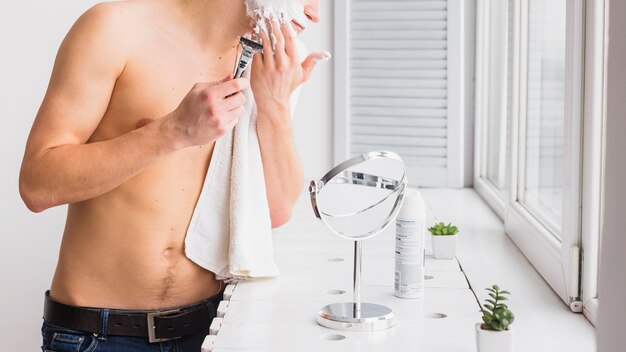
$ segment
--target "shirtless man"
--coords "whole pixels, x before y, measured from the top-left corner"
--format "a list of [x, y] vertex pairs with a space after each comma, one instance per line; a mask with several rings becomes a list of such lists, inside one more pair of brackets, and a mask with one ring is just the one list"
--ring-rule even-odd
[[[178, 351], [199, 351], [222, 286], [215, 276], [184, 257], [184, 237], [205, 178], [215, 141], [236, 125], [244, 103], [243, 89], [253, 89], [258, 113], [258, 130], [272, 224], [275, 228], [287, 222], [303, 184], [303, 173], [293, 144], [289, 100], [291, 93], [307, 80], [321, 54], [312, 54], [300, 63], [293, 38], [287, 35], [289, 26], [300, 32], [303, 26], [295, 22], [272, 26], [278, 39], [275, 52], [264, 35], [265, 50], [254, 58], [251, 79], [230, 79], [238, 54], [238, 38], [251, 30], [243, 0], [132, 0], [99, 4], [87, 11], [76, 23], [61, 45], [47, 92], [29, 137], [20, 176], [20, 191], [25, 204], [34, 212], [69, 203], [68, 214], [58, 263], [46, 304], [45, 320], [52, 316], [56, 322], [43, 321], [44, 350], [65, 351], [132, 351], [160, 351], [162, 346]], [[319, 22], [319, 0], [302, 0], [307, 18]], [[162, 311], [185, 306], [190, 308], [157, 317], [135, 311]], [[75, 307], [103, 307], [86, 311]]]

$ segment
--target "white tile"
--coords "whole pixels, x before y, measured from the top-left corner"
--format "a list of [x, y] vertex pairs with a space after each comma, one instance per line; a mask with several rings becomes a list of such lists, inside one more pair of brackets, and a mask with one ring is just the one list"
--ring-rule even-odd
[[[352, 255], [354, 251], [354, 242], [335, 236], [320, 234], [319, 238], [305, 237], [298, 238], [286, 236], [274, 239], [274, 249], [275, 253], [321, 254], [339, 254]], [[378, 240], [375, 238], [370, 240], [365, 240], [362, 245], [364, 258], [370, 255], [387, 255], [394, 256], [395, 244], [393, 238], [382, 238]]]
[[[275, 253], [275, 258], [278, 265], [282, 268], [286, 266], [297, 265], [308, 263], [312, 265], [320, 265], [323, 270], [329, 269], [334, 270], [340, 267], [347, 267], [350, 271], [353, 264], [353, 253], [339, 254], [296, 253], [283, 252]], [[448, 260], [446, 259], [435, 259], [431, 256], [427, 256], [425, 262], [425, 269], [428, 271], [462, 271], [456, 258]], [[388, 267], [395, 265], [395, 259], [392, 253], [388, 255], [364, 255], [364, 263], [369, 266], [383, 263]]]
[[224, 317], [228, 309], [230, 302], [231, 301], [221, 301], [218, 306], [217, 311], [216, 313], [217, 317], [222, 318]]
[[[417, 323], [409, 325], [399, 323], [393, 328], [387, 330], [371, 332], [347, 332], [330, 330], [317, 325], [314, 318], [306, 320], [292, 320], [267, 324], [225, 324], [220, 331], [215, 346], [215, 350], [226, 349], [246, 349], [251, 348], [263, 350], [282, 351], [402, 351], [435, 351], [474, 352], [474, 325], [477, 320], [473, 317], [466, 316], [462, 317], [441, 319], [422, 319]], [[342, 336], [343, 340], [336, 340], [336, 336]]]
[[[317, 266], [302, 264], [297, 265], [280, 265], [281, 275], [275, 278], [270, 279], [273, 283], [293, 285], [310, 283], [317, 284], [340, 285], [351, 285], [353, 279], [352, 268], [347, 265], [337, 265], [332, 270], [328, 269], [330, 265], [321, 264]], [[424, 285], [428, 288], [467, 288], [469, 287], [466, 279], [462, 272], [446, 271], [426, 271], [425, 274], [426, 279]], [[393, 265], [380, 266], [370, 265], [364, 262], [361, 280], [363, 286], [392, 286], [394, 283], [394, 269]], [[265, 282], [270, 280], [261, 280], [258, 282]]]
[[[344, 285], [300, 284], [281, 284], [273, 279], [263, 283], [255, 282], [256, 283], [245, 282], [240, 282], [237, 287], [231, 300], [231, 303], [235, 301], [286, 301], [290, 300], [301, 301], [316, 301], [325, 296], [333, 297], [334, 300], [336, 295], [326, 293], [327, 290], [341, 290], [347, 292], [348, 298], [351, 294], [351, 287], [349, 283]], [[363, 288], [364, 293], [368, 288]]]
[[[364, 255], [363, 266], [362, 281], [364, 285], [392, 285], [394, 281], [395, 261], [394, 257], [378, 256], [375, 255], [369, 256]], [[464, 275], [460, 270], [456, 271], [431, 271], [430, 268], [435, 260], [430, 260], [426, 263], [430, 267], [425, 271], [425, 275], [433, 279], [425, 280], [425, 287], [438, 288], [469, 288], [467, 281]], [[455, 261], [439, 265], [445, 267], [453, 267]], [[436, 266], [440, 264], [433, 264]]]
[[335, 239], [339, 237], [332, 233], [323, 223], [315, 221], [306, 221], [304, 222], [296, 222], [274, 230], [272, 231], [274, 239], [292, 238], [305, 238], [314, 239], [327, 237]]
[[[259, 300], [249, 299], [232, 301], [230, 305], [224, 320], [226, 324], [236, 324], [251, 323], [266, 324], [270, 321], [297, 320], [304, 320], [316, 317], [320, 308], [328, 304], [347, 301], [351, 301], [352, 295], [348, 292], [342, 295], [331, 295], [326, 293], [327, 289], [322, 286], [309, 286], [301, 287], [301, 292], [292, 292], [306, 297], [300, 299], [298, 295], [289, 299], [271, 300]], [[426, 289], [422, 299], [403, 299], [395, 297], [391, 289], [382, 287], [372, 287], [363, 293], [363, 300], [367, 302], [385, 305], [393, 310], [399, 323], [413, 323], [433, 314], [438, 313], [444, 314], [452, 318], [460, 316], [474, 315], [478, 318], [478, 306], [474, 296], [470, 290], [456, 289]], [[312, 294], [304, 296], [303, 292], [311, 292]]]
[[316, 254], [351, 254], [353, 251], [353, 246], [351, 241], [341, 239], [327, 236], [325, 237], [320, 236], [320, 239], [312, 238], [294, 238], [290, 237], [276, 238], [274, 241], [274, 253], [293, 253]]
[[461, 269], [458, 261], [456, 258], [452, 259], [436, 259], [431, 256], [427, 256], [425, 262], [425, 266], [426, 270], [431, 271], [461, 271]]
[[[307, 284], [283, 284], [275, 282], [262, 284], [248, 283], [239, 283], [231, 300], [230, 310], [234, 302], [260, 302], [265, 301], [285, 303], [290, 301], [297, 302], [313, 302], [318, 305], [352, 300], [352, 289], [350, 284], [339, 285]], [[426, 310], [435, 309], [444, 313], [448, 311], [461, 312], [476, 312], [478, 307], [474, 296], [470, 289], [444, 288], [425, 288], [425, 294]], [[416, 299], [401, 299], [393, 296], [393, 286], [363, 286], [361, 291], [362, 301], [384, 304], [399, 305], [399, 309], [403, 309], [412, 304], [418, 304], [422, 300]], [[434, 305], [440, 303], [444, 305]]]

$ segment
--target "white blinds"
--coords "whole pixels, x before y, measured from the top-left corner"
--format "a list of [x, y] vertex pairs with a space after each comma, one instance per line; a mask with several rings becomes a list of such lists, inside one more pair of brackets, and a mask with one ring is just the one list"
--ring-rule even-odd
[[448, 0], [425, 1], [421, 0], [338, 0], [350, 1], [348, 31], [348, 116], [349, 154], [354, 155], [374, 150], [390, 150], [401, 155], [408, 167], [409, 179], [413, 185], [432, 186], [447, 186], [449, 124], [448, 5]]

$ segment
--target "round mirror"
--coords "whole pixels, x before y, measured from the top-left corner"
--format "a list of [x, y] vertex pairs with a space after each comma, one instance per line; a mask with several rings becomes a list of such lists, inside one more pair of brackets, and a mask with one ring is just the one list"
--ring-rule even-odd
[[311, 181], [310, 194], [314, 213], [320, 219], [337, 235], [354, 241], [353, 302], [336, 303], [325, 306], [320, 310], [317, 320], [320, 325], [333, 329], [359, 331], [370, 331], [390, 328], [395, 324], [392, 310], [382, 305], [361, 302], [360, 292], [362, 264], [362, 240], [372, 237], [380, 233], [394, 221], [402, 205], [405, 190], [407, 186], [406, 170], [403, 162], [398, 155], [390, 152], [372, 152], [349, 159], [334, 168], [318, 181]]
[[402, 204], [403, 197], [407, 182], [405, 167], [400, 157], [396, 154], [389, 152], [371, 152], [350, 159], [334, 168], [318, 181], [311, 181], [310, 191], [312, 204], [316, 216], [322, 220], [334, 233], [345, 238], [353, 240], [363, 240], [376, 235], [386, 228], [395, 218]]

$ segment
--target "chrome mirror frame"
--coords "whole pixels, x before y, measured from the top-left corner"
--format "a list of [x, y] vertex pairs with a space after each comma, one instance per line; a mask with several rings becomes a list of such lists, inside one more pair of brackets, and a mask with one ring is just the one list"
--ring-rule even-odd
[[[331, 231], [337, 235], [354, 241], [353, 301], [346, 303], [336, 303], [325, 306], [320, 311], [316, 321], [322, 326], [337, 330], [358, 331], [370, 331], [387, 329], [395, 326], [395, 320], [392, 310], [382, 305], [361, 302], [362, 246], [362, 240], [370, 238], [382, 232], [394, 221], [400, 210], [404, 199], [404, 194], [408, 183], [405, 166], [400, 156], [392, 152], [376, 151], [354, 157], [338, 165], [332, 169], [318, 181], [311, 181], [309, 188], [311, 203], [315, 216], [323, 222]], [[373, 204], [365, 206], [361, 210], [344, 214], [329, 214], [321, 211], [318, 205], [318, 196], [324, 187], [330, 183], [350, 184], [391, 190], [390, 194]], [[375, 207], [394, 195], [397, 195], [392, 211], [381, 225], [360, 236], [349, 236], [336, 230], [327, 222], [326, 217], [347, 217], [359, 214]], [[392, 159], [398, 161], [402, 167], [402, 177], [398, 180], [389, 179], [359, 172], [352, 172], [348, 169], [373, 159]]]
[[[334, 233], [339, 236], [353, 240], [362, 240], [370, 238], [378, 234], [387, 228], [396, 217], [403, 203], [404, 195], [408, 182], [404, 164], [400, 156], [392, 152], [384, 151], [375, 151], [354, 157], [341, 163], [332, 169], [318, 181], [312, 180], [309, 187], [309, 193], [314, 214], [319, 219]], [[344, 214], [328, 214], [320, 211], [318, 204], [318, 195], [325, 185], [335, 183], [351, 184], [390, 190], [393, 190], [388, 196], [375, 203], [364, 208], [356, 212]], [[389, 215], [385, 222], [378, 227], [357, 238], [350, 237], [334, 229], [324, 217], [345, 217], [352, 216], [371, 209], [396, 194], [399, 195], [395, 202], [393, 210]], [[348, 172], [349, 169], [364, 162], [375, 159], [392, 159], [398, 161], [403, 167], [403, 174], [400, 180], [385, 179], [379, 176], [356, 172]], [[345, 174], [345, 176], [337, 179], [341, 174]]]

